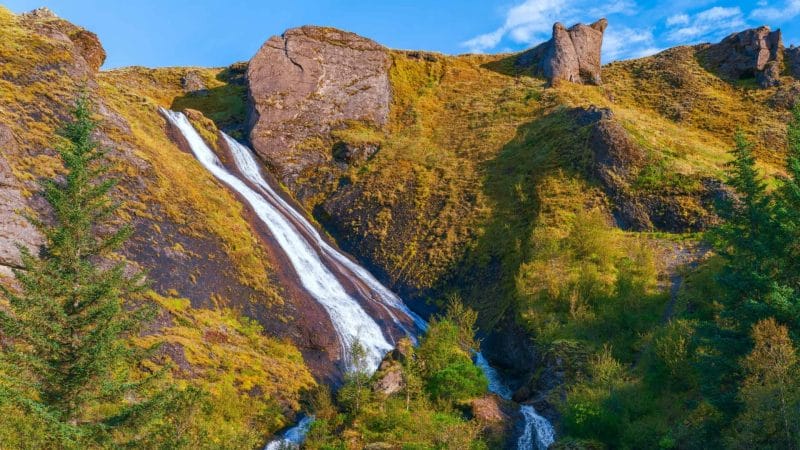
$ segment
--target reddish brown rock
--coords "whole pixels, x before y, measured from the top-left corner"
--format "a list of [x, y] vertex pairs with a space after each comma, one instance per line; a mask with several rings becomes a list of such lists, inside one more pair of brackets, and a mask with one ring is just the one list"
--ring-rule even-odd
[[0, 123], [0, 177], [0, 265], [18, 267], [22, 264], [18, 245], [28, 248], [35, 255], [42, 242], [42, 236], [22, 215], [28, 206], [21, 191], [21, 187], [4, 157], [2, 155], [17, 145], [11, 130], [6, 126]]
[[568, 29], [560, 23], [553, 24], [553, 37], [548, 41], [536, 47], [521, 54], [517, 61], [518, 66], [531, 67], [535, 74], [543, 76], [551, 82], [562, 80], [584, 84], [601, 84], [601, 51], [604, 32], [608, 24], [607, 19], [601, 19], [591, 25], [577, 24]]
[[382, 46], [358, 35], [330, 28], [306, 26], [288, 30], [283, 35], [270, 38], [250, 61], [247, 73], [249, 92], [254, 108], [250, 138], [256, 152], [263, 157], [285, 183], [291, 184], [303, 170], [328, 162], [332, 156], [332, 150], [323, 143], [333, 129], [348, 120], [366, 121], [377, 127], [383, 127], [388, 119], [390, 92], [388, 73], [390, 57]]
[[709, 46], [701, 52], [700, 56], [711, 69], [717, 71], [722, 78], [732, 81], [750, 78], [755, 78], [761, 87], [770, 87], [778, 85], [783, 64], [783, 48], [781, 30], [771, 31], [767, 25], [729, 35], [719, 43]]
[[42, 7], [20, 15], [22, 22], [32, 29], [55, 40], [71, 43], [75, 53], [85, 64], [82, 68], [89, 72], [97, 72], [104, 62], [106, 57], [106, 53], [96, 34], [60, 18], [47, 8]]
[[93, 71], [98, 71], [106, 59], [106, 53], [96, 34], [84, 29], [79, 29], [69, 34], [69, 38], [75, 45], [79, 53], [84, 59]]

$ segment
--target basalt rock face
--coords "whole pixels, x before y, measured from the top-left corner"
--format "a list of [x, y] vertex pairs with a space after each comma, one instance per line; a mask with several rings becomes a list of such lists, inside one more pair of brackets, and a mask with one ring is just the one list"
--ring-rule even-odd
[[543, 76], [551, 82], [562, 80], [584, 84], [601, 84], [601, 51], [604, 32], [608, 24], [607, 19], [601, 19], [591, 25], [577, 24], [568, 29], [562, 23], [556, 23], [553, 27], [553, 35], [550, 40], [520, 55], [516, 63], [519, 67], [530, 67], [535, 74]]
[[291, 186], [304, 170], [329, 162], [332, 157], [331, 148], [325, 142], [331, 131], [351, 120], [368, 122], [377, 127], [387, 124], [391, 96], [388, 73], [391, 58], [382, 46], [358, 35], [329, 28], [306, 26], [288, 30], [283, 35], [270, 38], [250, 61], [247, 73], [249, 92], [253, 104], [252, 127], [250, 138], [255, 150], [277, 173], [283, 182]]
[[769, 27], [764, 26], [729, 35], [719, 43], [707, 47], [701, 54], [707, 65], [718, 72], [721, 77], [732, 81], [750, 78], [755, 78], [759, 85], [764, 88], [779, 85], [783, 64], [784, 53], [781, 30], [771, 31]]

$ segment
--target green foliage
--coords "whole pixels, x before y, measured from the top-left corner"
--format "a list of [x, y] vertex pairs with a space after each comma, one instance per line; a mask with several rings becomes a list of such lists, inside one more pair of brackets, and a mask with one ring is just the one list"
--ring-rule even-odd
[[757, 448], [764, 449], [789, 449], [800, 448], [800, 426], [797, 419], [800, 408], [800, 375], [796, 350], [788, 334], [788, 329], [771, 318], [760, 321], [753, 326], [752, 335], [754, 347], [750, 354], [741, 361], [746, 374], [739, 393], [743, 406], [741, 412], [734, 422], [732, 432], [728, 439], [729, 447], [737, 449]]
[[[132, 369], [150, 353], [132, 344], [127, 338], [136, 331], [149, 312], [136, 301], [142, 287], [142, 275], [125, 276], [125, 262], [103, 264], [115, 260], [113, 252], [131, 235], [128, 227], [108, 232], [109, 221], [118, 207], [108, 196], [116, 181], [105, 177], [109, 167], [103, 162], [105, 152], [92, 137], [95, 126], [88, 98], [84, 93], [76, 102], [72, 121], [65, 124], [61, 132], [65, 140], [56, 147], [65, 169], [62, 177], [43, 180], [41, 192], [53, 210], [52, 222], [30, 218], [47, 240], [39, 259], [22, 247], [24, 269], [14, 271], [21, 288], [17, 292], [2, 287], [2, 294], [8, 299], [9, 310], [0, 310], [0, 330], [7, 340], [0, 357], [0, 406], [23, 411], [47, 435], [51, 445], [66, 447], [108, 446], [115, 442], [134, 444], [166, 427], [157, 423], [168, 411], [167, 406], [185, 399], [172, 389], [157, 389], [154, 385], [160, 372], [137, 378]], [[168, 445], [180, 445], [170, 440]]]
[[363, 348], [357, 341], [351, 348], [351, 369], [346, 375], [346, 382], [338, 392], [336, 405], [331, 404], [329, 394], [324, 390], [318, 390], [311, 394], [307, 403], [317, 418], [307, 437], [306, 448], [317, 449], [361, 448], [369, 444], [408, 449], [486, 449], [481, 434], [482, 426], [464, 412], [470, 400], [487, 392], [487, 380], [481, 371], [471, 361], [470, 352], [476, 349], [474, 336], [476, 313], [463, 305], [457, 298], [450, 298], [448, 308], [443, 317], [433, 321], [416, 350], [407, 340], [397, 346], [404, 355], [400, 361], [387, 360], [388, 371], [399, 370], [402, 376], [402, 390], [389, 396], [373, 392], [373, 386], [385, 372], [381, 370], [370, 379], [359, 362], [363, 357]]

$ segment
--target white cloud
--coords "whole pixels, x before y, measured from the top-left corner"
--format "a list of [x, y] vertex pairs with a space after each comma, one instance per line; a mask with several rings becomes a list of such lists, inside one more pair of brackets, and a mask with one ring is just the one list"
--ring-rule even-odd
[[589, 10], [587, 15], [590, 17], [595, 17], [599, 18], [614, 14], [632, 15], [636, 13], [638, 8], [636, 2], [632, 0], [610, 0], [607, 4], [594, 7]]
[[667, 19], [668, 30], [666, 34], [667, 39], [674, 42], [687, 43], [692, 40], [724, 34], [746, 26], [743, 13], [739, 7], [714, 7], [691, 16], [685, 15], [687, 17], [673, 16]]
[[621, 27], [608, 28], [604, 36], [603, 43], [603, 61], [611, 61], [623, 58], [636, 58], [650, 55], [660, 51], [655, 45], [655, 40], [652, 31], [648, 30], [637, 29]]
[[503, 25], [494, 31], [477, 36], [461, 44], [472, 52], [480, 53], [496, 48], [506, 37], [515, 43], [529, 45], [547, 40], [550, 36], [554, 22], [561, 22], [569, 26], [582, 19], [595, 20], [607, 15], [618, 14], [633, 14], [637, 8], [634, 0], [606, 0], [598, 6], [591, 6], [598, 3], [594, 0], [526, 0], [519, 4], [512, 7], [507, 11]]
[[775, 7], [768, 7], [766, 2], [758, 2], [759, 7], [751, 11], [750, 16], [752, 19], [768, 21], [782, 22], [793, 18], [800, 14], [800, 0], [785, 0], [781, 6]]
[[678, 14], [668, 17], [666, 23], [669, 26], [688, 25], [690, 21], [689, 15], [684, 13], [682, 14]]

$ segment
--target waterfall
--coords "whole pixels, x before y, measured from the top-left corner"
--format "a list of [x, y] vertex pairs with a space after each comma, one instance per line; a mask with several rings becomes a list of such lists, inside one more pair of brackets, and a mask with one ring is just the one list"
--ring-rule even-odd
[[283, 434], [282, 438], [269, 442], [263, 450], [284, 450], [297, 449], [301, 445], [305, 438], [305, 436], [314, 420], [313, 416], [305, 416], [300, 420], [296, 426], [289, 429]]
[[180, 130], [198, 161], [214, 176], [242, 196], [250, 205], [259, 219], [267, 226], [279, 245], [283, 249], [304, 289], [322, 305], [330, 317], [345, 356], [350, 345], [357, 340], [364, 346], [367, 352], [367, 360], [371, 370], [376, 369], [385, 354], [394, 347], [387, 340], [378, 324], [352, 296], [348, 294], [340, 282], [323, 262], [318, 253], [272, 200], [251, 187], [224, 167], [219, 159], [197, 132], [184, 114], [167, 110], [162, 110], [170, 122]]
[[553, 428], [549, 421], [537, 413], [533, 406], [529, 405], [522, 405], [520, 410], [525, 420], [524, 430], [517, 443], [517, 450], [530, 450], [534, 449], [534, 444], [536, 450], [545, 450], [555, 442], [555, 433]]
[[[548, 420], [538, 414], [533, 406], [529, 405], [521, 405], [520, 410], [523, 416], [524, 422], [523, 431], [517, 442], [517, 450], [545, 450], [555, 442], [555, 430]], [[504, 399], [511, 400], [512, 396], [512, 391], [502, 379], [496, 369], [491, 366], [482, 354], [479, 352], [475, 354], [475, 363], [485, 374], [489, 382], [489, 390]]]
[[[378, 306], [404, 334], [415, 340], [417, 334], [427, 329], [427, 323], [407, 307], [401, 299], [377, 280], [371, 273], [329, 244], [305, 217], [277, 193], [264, 177], [251, 150], [226, 134], [222, 135], [233, 156], [236, 173], [226, 168], [198, 133], [183, 113], [162, 109], [161, 112], [182, 134], [196, 158], [212, 175], [238, 193], [251, 207], [260, 221], [267, 227], [289, 260], [303, 288], [323, 306], [329, 315], [345, 357], [350, 346], [356, 339], [366, 348], [370, 372], [374, 372], [384, 356], [393, 346], [384, 334], [379, 324], [345, 288], [339, 280], [345, 280], [355, 289], [362, 300]], [[521, 410], [526, 424], [518, 442], [518, 450], [545, 449], [554, 442], [554, 428], [529, 405], [522, 405]], [[284, 432], [281, 438], [268, 443], [264, 450], [273, 450], [299, 448], [313, 420], [313, 416], [305, 416], [297, 425]], [[506, 399], [511, 399], [512, 392], [480, 352], [475, 354], [475, 364], [481, 368], [489, 380], [489, 390]]]

